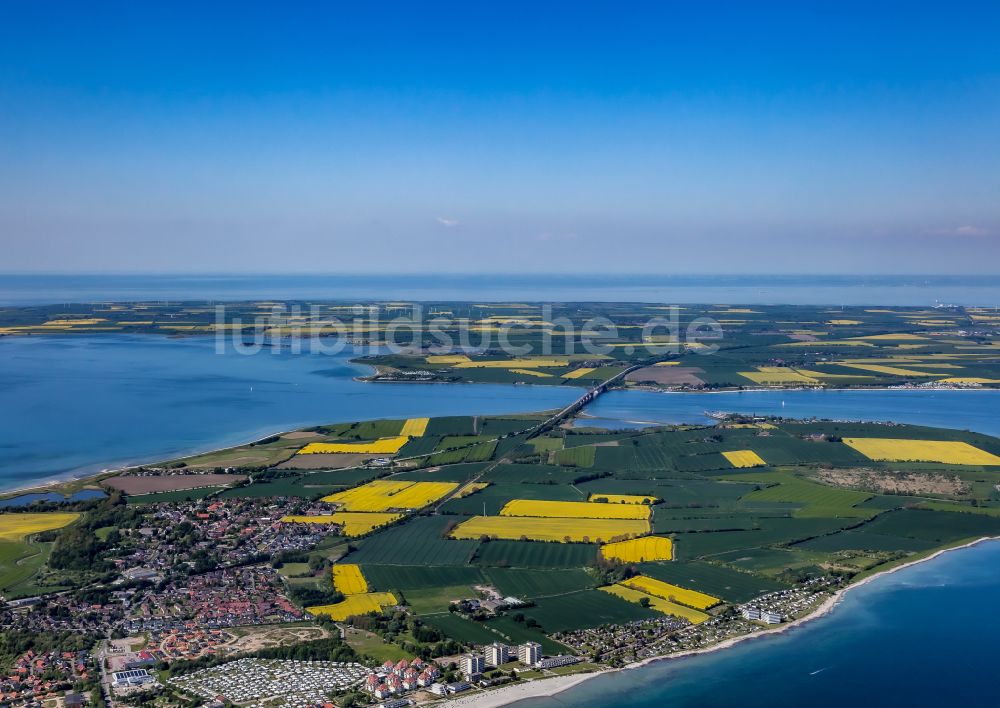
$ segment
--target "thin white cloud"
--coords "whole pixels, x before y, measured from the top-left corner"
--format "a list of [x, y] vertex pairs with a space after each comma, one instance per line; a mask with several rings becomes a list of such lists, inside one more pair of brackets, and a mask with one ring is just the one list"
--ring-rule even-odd
[[439, 216], [435, 218], [439, 223], [449, 228], [457, 226], [460, 224], [459, 220], [452, 218]]
[[934, 230], [932, 233], [937, 236], [952, 237], [982, 237], [991, 235], [991, 230], [980, 226], [969, 224], [954, 227]]

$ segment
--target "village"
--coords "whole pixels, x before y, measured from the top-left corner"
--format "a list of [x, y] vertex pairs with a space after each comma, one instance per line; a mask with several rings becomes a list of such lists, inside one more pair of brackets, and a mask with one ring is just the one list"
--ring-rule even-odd
[[15, 661], [8, 675], [0, 677], [0, 705], [40, 703], [58, 698], [66, 708], [73, 708], [86, 704], [79, 690], [85, 687], [95, 673], [93, 658], [87, 650], [39, 653], [30, 649]]
[[801, 586], [765, 594], [746, 604], [731, 608], [722, 614], [695, 625], [669, 617], [623, 625], [611, 625], [558, 634], [553, 637], [583, 654], [612, 666], [618, 666], [659, 656], [701, 650], [737, 637], [757, 633], [768, 627], [783, 624], [807, 615], [828, 599], [843, 584], [835, 578], [816, 578], [804, 582]]
[[242, 565], [258, 560], [268, 560], [281, 553], [310, 550], [330, 534], [330, 529], [283, 524], [279, 521], [285, 513], [286, 502], [281, 499], [263, 501], [250, 499], [161, 504], [136, 528], [120, 528], [121, 549], [111, 555], [115, 565], [127, 580], [147, 580], [155, 582], [175, 574], [186, 568], [197, 571]]

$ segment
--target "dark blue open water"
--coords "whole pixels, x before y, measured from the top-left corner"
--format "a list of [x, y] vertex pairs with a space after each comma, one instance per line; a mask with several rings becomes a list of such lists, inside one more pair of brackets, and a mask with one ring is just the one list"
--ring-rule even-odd
[[931, 561], [906, 568], [849, 591], [832, 613], [782, 634], [760, 637], [714, 653], [658, 662], [642, 668], [593, 678], [553, 698], [519, 701], [516, 708], [602, 708], [606, 706], [645, 708], [672, 706], [711, 708], [786, 706], [834, 707], [853, 706], [1000, 706], [997, 665], [1000, 652], [1000, 613], [995, 611], [1000, 597], [1000, 540], [969, 548], [949, 552]]

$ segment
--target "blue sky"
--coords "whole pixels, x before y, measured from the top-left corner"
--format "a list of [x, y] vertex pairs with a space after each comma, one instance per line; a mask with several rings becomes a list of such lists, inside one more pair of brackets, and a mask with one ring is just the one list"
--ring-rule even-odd
[[995, 3], [412, 3], [52, 3], [36, 0], [7, 0], [0, 13], [0, 271], [384, 272], [397, 271], [872, 273], [998, 273], [1000, 235], [1000, 7]]

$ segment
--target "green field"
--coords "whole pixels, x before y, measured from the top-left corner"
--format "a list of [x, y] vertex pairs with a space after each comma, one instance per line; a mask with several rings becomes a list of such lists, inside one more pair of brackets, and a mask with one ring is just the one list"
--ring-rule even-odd
[[472, 566], [381, 565], [365, 564], [361, 569], [370, 587], [376, 590], [390, 590], [397, 589], [407, 591], [447, 586], [468, 585], [478, 584], [484, 581], [483, 573], [479, 568]]
[[428, 624], [438, 629], [450, 637], [462, 643], [475, 644], [488, 644], [505, 639], [498, 633], [493, 632], [482, 623], [466, 619], [456, 614], [445, 612], [435, 614], [424, 616], [421, 619]]
[[221, 487], [207, 487], [196, 489], [128, 496], [126, 500], [128, 504], [152, 504], [168, 502], [180, 502], [196, 500], [204, 498], [220, 492], [226, 488]]
[[597, 584], [593, 575], [584, 570], [568, 569], [546, 571], [512, 568], [488, 568], [483, 572], [489, 582], [499, 590], [501, 594], [514, 596], [520, 599], [531, 599], [568, 593], [593, 587]]
[[368, 537], [358, 543], [358, 549], [344, 560], [350, 563], [381, 565], [467, 565], [479, 544], [475, 541], [446, 540], [443, 535], [450, 521], [447, 516], [433, 517], [420, 517]]
[[578, 568], [593, 564], [597, 556], [597, 550], [593, 545], [585, 544], [547, 543], [518, 541], [491, 541], [479, 547], [475, 560], [479, 565], [499, 567], [553, 569], [557, 568]]
[[592, 446], [584, 446], [582, 447], [574, 447], [558, 451], [553, 454], [552, 459], [555, 464], [576, 467], [592, 467], [595, 462], [596, 448]]
[[869, 518], [875, 514], [872, 510], [854, 508], [871, 497], [870, 494], [831, 487], [805, 480], [789, 472], [778, 472], [759, 474], [747, 473], [738, 477], [741, 481], [750, 476], [754, 482], [771, 485], [746, 495], [742, 498], [751, 504], [760, 501], [773, 502], [785, 502], [799, 505], [793, 514], [798, 517], [858, 517]]
[[705, 593], [733, 603], [747, 602], [760, 595], [788, 587], [785, 583], [756, 574], [736, 571], [724, 566], [694, 561], [695, 562], [673, 562], [647, 563], [640, 566], [641, 573], [663, 581]]
[[882, 534], [874, 532], [854, 531], [849, 530], [827, 536], [823, 536], [803, 542], [793, 547], [807, 550], [833, 553], [846, 550], [920, 552], [928, 550], [934, 547], [934, 542], [920, 539]]
[[403, 595], [408, 606], [412, 608], [413, 612], [419, 615], [447, 612], [451, 603], [470, 598], [477, 598], [479, 593], [469, 584], [451, 585], [443, 584], [438, 586], [405, 591]]
[[637, 604], [631, 603], [605, 592], [588, 589], [551, 598], [537, 600], [535, 606], [522, 610], [525, 615], [536, 620], [546, 632], [566, 631], [602, 625], [623, 623], [660, 616], [657, 612], [642, 607]]
[[0, 594], [10, 599], [35, 595], [40, 589], [32, 582], [44, 568], [53, 544], [28, 541], [20, 542], [10, 541], [0, 541]]
[[877, 533], [927, 541], [937, 544], [951, 543], [966, 538], [975, 538], [1000, 534], [1000, 518], [987, 515], [905, 509], [888, 512], [866, 526], [865, 529]]
[[755, 548], [774, 545], [787, 544], [820, 536], [835, 532], [858, 521], [851, 519], [846, 520], [818, 518], [774, 518], [761, 520], [759, 528], [749, 531], [724, 531], [686, 534], [676, 540], [675, 554], [682, 559], [693, 559], [714, 556], [731, 550]]

